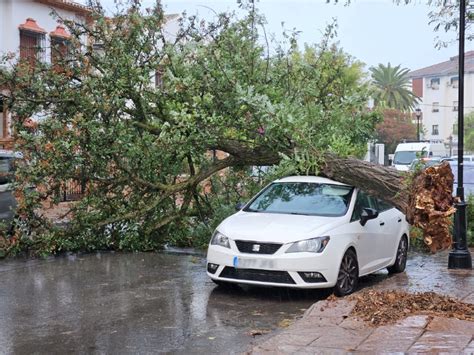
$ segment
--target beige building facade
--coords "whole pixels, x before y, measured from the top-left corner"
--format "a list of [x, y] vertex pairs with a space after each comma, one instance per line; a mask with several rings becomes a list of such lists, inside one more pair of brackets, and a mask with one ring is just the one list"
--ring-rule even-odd
[[[412, 89], [415, 94], [420, 97], [419, 107], [421, 111], [420, 124], [422, 133], [421, 138], [436, 143], [444, 143], [452, 155], [455, 155], [457, 151], [457, 129], [458, 111], [459, 107], [458, 102], [458, 89], [459, 85], [458, 70], [458, 57], [455, 56], [444, 62], [410, 72], [409, 75], [412, 81]], [[474, 111], [474, 51], [465, 52], [465, 72], [464, 81], [465, 85], [464, 102], [464, 112], [467, 114]]]

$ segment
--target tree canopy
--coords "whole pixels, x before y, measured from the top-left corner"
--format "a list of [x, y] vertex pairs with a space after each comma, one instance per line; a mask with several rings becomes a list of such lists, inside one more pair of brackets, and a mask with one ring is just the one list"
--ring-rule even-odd
[[397, 145], [405, 140], [416, 140], [417, 136], [416, 125], [412, 123], [412, 118], [411, 114], [392, 109], [385, 109], [383, 112], [383, 121], [377, 125], [376, 130], [377, 131], [376, 138], [379, 142], [383, 142], [385, 145], [385, 151], [389, 154], [394, 153]]
[[[472, 112], [464, 116], [464, 142], [465, 150], [472, 152], [474, 152], [474, 112], [473, 114]], [[458, 133], [458, 128], [456, 123], [454, 127], [453, 133], [457, 135]]]
[[[287, 33], [283, 43], [275, 43], [265, 31], [265, 19], [251, 6], [241, 5], [248, 13], [239, 18], [231, 14], [219, 14], [213, 23], [207, 23], [195, 17], [182, 17], [177, 38], [169, 40], [163, 30], [164, 16], [159, 4], [151, 9], [142, 9], [138, 1], [130, 1], [109, 20], [97, 5], [93, 14], [93, 25], [63, 21], [72, 36], [68, 54], [55, 66], [39, 62], [33, 66], [17, 63], [16, 58], [5, 58], [11, 69], [1, 72], [0, 81], [11, 92], [8, 101], [13, 113], [17, 148], [24, 153], [24, 160], [18, 163], [16, 183], [19, 215], [29, 232], [15, 234], [15, 244], [48, 251], [106, 248], [123, 249], [156, 249], [176, 233], [193, 233], [199, 225], [205, 225], [208, 236], [212, 228], [211, 217], [221, 210], [220, 196], [235, 194], [235, 186], [247, 186], [253, 179], [233, 180], [245, 166], [278, 164], [278, 173], [316, 171], [323, 158], [314, 152], [330, 152], [343, 157], [363, 155], [368, 139], [372, 137], [381, 115], [366, 108], [369, 92], [361, 64], [331, 42], [334, 35], [333, 26], [327, 28], [321, 43], [297, 48], [295, 34]], [[41, 207], [48, 203], [59, 203], [59, 189], [69, 180], [85, 182], [85, 197], [73, 205], [66, 213], [71, 222], [65, 226], [57, 227], [43, 215]], [[79, 40], [85, 36], [91, 40], [85, 45]], [[158, 85], [153, 84], [157, 69], [159, 73]], [[213, 151], [224, 152], [214, 158]]]
[[376, 67], [370, 67], [375, 105], [384, 108], [390, 108], [406, 112], [412, 110], [419, 99], [410, 89], [410, 80], [408, 77], [409, 69], [403, 68], [399, 65], [393, 67], [389, 62], [387, 66], [380, 64]]

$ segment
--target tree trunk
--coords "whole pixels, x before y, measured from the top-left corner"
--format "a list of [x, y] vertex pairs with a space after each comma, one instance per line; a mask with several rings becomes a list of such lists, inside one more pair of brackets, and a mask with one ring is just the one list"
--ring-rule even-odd
[[[424, 240], [432, 252], [448, 248], [452, 245], [451, 230], [451, 216], [455, 213], [454, 200], [452, 195], [454, 178], [449, 163], [445, 162], [435, 167], [430, 167], [414, 173], [408, 173], [400, 172], [391, 167], [382, 166], [353, 158], [341, 158], [331, 153], [325, 152], [321, 157], [323, 162], [319, 167], [318, 174], [343, 183], [357, 187], [373, 196], [388, 202], [404, 213], [409, 223], [414, 226], [422, 229]], [[219, 143], [219, 148], [229, 153], [238, 164], [257, 165], [270, 165], [278, 163], [281, 158], [279, 154], [258, 147], [253, 149], [246, 148], [235, 141], [227, 141]]]
[[423, 232], [424, 241], [433, 252], [448, 248], [452, 245], [451, 230], [451, 216], [455, 213], [453, 193], [453, 186], [454, 178], [449, 163], [445, 162], [438, 166], [427, 168], [412, 175], [407, 173], [403, 174], [390, 167], [386, 167], [355, 159], [343, 159], [331, 154], [325, 154], [325, 163], [321, 168], [321, 174], [334, 180], [355, 186], [374, 196], [390, 203], [406, 214], [407, 220], [411, 225], [421, 228]]
[[375, 197], [379, 198], [390, 203], [400, 210], [406, 213], [409, 205], [409, 195], [408, 182], [405, 176], [393, 168], [379, 165], [353, 158], [340, 158], [333, 154], [328, 153], [324, 155], [324, 165], [320, 167], [320, 174], [331, 179], [347, 184], [355, 186]]

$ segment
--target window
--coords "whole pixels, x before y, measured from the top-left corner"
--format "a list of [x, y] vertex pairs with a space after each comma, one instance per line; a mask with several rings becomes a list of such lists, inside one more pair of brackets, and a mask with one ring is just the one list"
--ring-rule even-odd
[[163, 68], [159, 67], [155, 72], [155, 87], [158, 88], [162, 88], [163, 86]]
[[432, 112], [439, 112], [439, 102], [433, 102], [432, 107]]
[[64, 27], [59, 24], [54, 31], [50, 33], [51, 55], [51, 63], [54, 65], [60, 62], [69, 58], [70, 54], [70, 40], [69, 42], [70, 35], [66, 31]]
[[450, 83], [453, 88], [458, 88], [459, 83], [459, 79], [456, 75], [456, 77], [451, 77], [450, 79]]
[[429, 87], [434, 90], [438, 90], [440, 85], [440, 78], [433, 78], [430, 80], [430, 84]]
[[62, 61], [63, 60], [68, 59], [70, 50], [69, 47], [69, 41], [59, 37], [51, 37], [51, 63], [54, 65]]
[[432, 125], [432, 135], [439, 135], [439, 125]]
[[30, 18], [28, 18], [25, 23], [19, 26], [20, 44], [20, 59], [30, 64], [30, 65], [34, 65], [37, 60], [44, 60], [44, 49], [45, 31], [37, 25], [36, 21]]
[[458, 101], [453, 101], [453, 111], [458, 111]]
[[375, 199], [365, 193], [361, 191], [359, 191], [357, 197], [354, 208], [353, 213], [351, 217], [351, 222], [355, 221], [360, 220], [361, 214], [364, 208], [368, 208], [377, 209], [377, 203]]
[[25, 31], [20, 31], [20, 59], [25, 61], [32, 65], [38, 60], [42, 60], [44, 56], [44, 49], [42, 45], [45, 37], [36, 33]]
[[400, 151], [396, 152], [394, 156], [393, 163], [397, 165], [410, 165], [414, 159], [425, 157], [427, 156], [427, 152], [426, 151], [424, 147], [422, 151]]
[[378, 209], [379, 212], [383, 212], [388, 210], [395, 207], [392, 206], [392, 205], [387, 202], [383, 201], [384, 200], [377, 199]]

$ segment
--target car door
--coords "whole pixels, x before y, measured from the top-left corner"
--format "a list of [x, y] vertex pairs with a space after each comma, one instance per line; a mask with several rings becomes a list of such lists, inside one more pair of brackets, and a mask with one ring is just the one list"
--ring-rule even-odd
[[403, 214], [391, 205], [381, 200], [377, 200], [378, 209], [381, 228], [381, 233], [378, 237], [379, 240], [378, 245], [379, 250], [382, 255], [384, 264], [386, 264], [392, 259], [396, 252], [398, 245], [398, 241], [401, 234], [402, 221], [404, 217]]
[[377, 202], [374, 198], [359, 190], [357, 194], [356, 200], [351, 219], [351, 230], [355, 235], [355, 241], [359, 267], [359, 274], [362, 275], [367, 274], [379, 269], [383, 262], [383, 253], [380, 252], [382, 242], [380, 237], [381, 233], [381, 222], [379, 217], [368, 221], [363, 227], [360, 223], [361, 214], [364, 208], [368, 208], [377, 209]]

